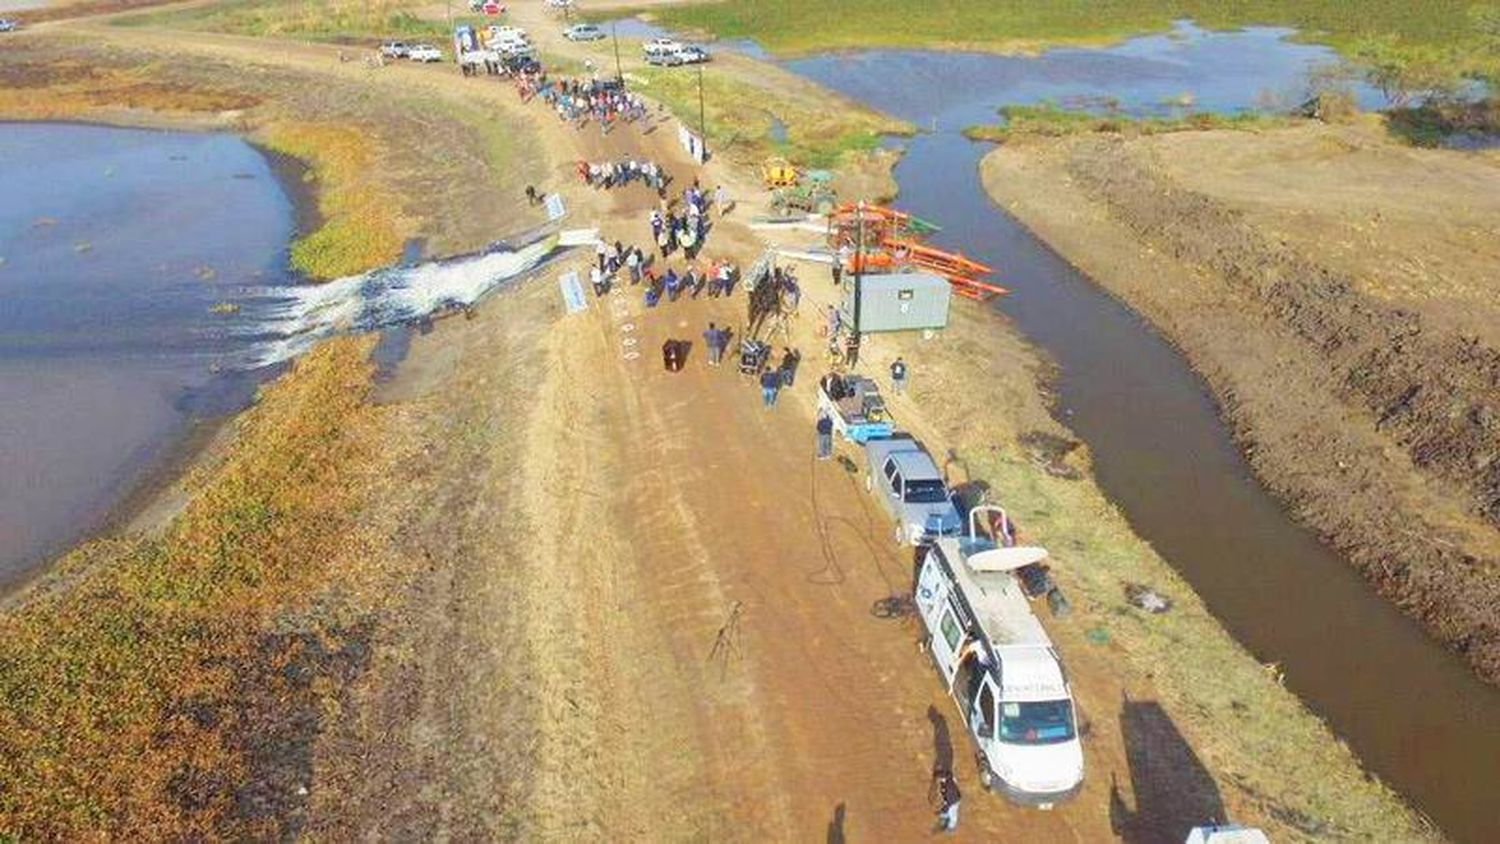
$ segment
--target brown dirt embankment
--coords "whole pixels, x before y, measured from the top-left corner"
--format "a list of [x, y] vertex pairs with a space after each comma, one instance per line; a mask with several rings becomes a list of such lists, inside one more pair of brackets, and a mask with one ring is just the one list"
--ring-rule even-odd
[[990, 194], [1062, 254], [1161, 328], [1209, 380], [1258, 474], [1388, 597], [1471, 663], [1489, 682], [1500, 682], [1500, 339], [1500, 170], [1486, 157], [1398, 147], [1373, 126], [1310, 126], [1265, 133], [1216, 132], [1124, 140], [1089, 137], [1004, 147], [986, 158], [983, 177]]

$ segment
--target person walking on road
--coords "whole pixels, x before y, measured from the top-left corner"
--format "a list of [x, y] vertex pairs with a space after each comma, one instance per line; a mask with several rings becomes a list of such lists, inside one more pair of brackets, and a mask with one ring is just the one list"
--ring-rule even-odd
[[816, 423], [817, 443], [817, 460], [828, 460], [832, 455], [832, 444], [833, 422], [831, 417], [826, 410], [820, 412]]
[[893, 392], [897, 395], [902, 395], [905, 393], [908, 376], [908, 366], [900, 356], [891, 364], [890, 371], [893, 387]]
[[708, 329], [703, 334], [708, 353], [708, 365], [718, 367], [721, 363], [726, 339], [722, 330], [717, 328], [715, 323], [710, 322]]
[[767, 368], [761, 375], [759, 381], [762, 388], [763, 404], [765, 408], [774, 407], [781, 384], [781, 376], [779, 371]]
[[959, 822], [959, 809], [961, 798], [961, 792], [951, 771], [944, 769], [936, 769], [934, 773], [929, 795], [929, 800], [937, 807], [938, 823], [938, 831], [952, 832], [957, 830]]

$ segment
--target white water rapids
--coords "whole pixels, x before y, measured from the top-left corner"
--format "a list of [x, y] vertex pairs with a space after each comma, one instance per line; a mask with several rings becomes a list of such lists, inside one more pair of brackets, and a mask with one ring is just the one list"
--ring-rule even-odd
[[518, 249], [499, 246], [478, 254], [439, 260], [410, 267], [384, 268], [322, 284], [255, 289], [242, 307], [243, 319], [232, 332], [252, 341], [246, 357], [235, 362], [235, 368], [254, 369], [291, 360], [321, 339], [342, 331], [372, 331], [416, 321], [443, 310], [469, 307], [508, 281], [530, 271], [559, 249], [593, 242], [594, 230], [574, 230], [544, 237]]

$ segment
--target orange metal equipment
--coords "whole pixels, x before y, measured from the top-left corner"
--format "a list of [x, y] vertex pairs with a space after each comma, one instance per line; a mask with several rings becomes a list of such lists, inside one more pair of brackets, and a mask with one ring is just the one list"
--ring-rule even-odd
[[956, 253], [947, 252], [923, 243], [922, 239], [938, 230], [936, 226], [906, 213], [881, 206], [860, 203], [842, 205], [829, 215], [828, 246], [837, 254], [846, 255], [844, 271], [867, 273], [889, 273], [915, 269], [931, 272], [948, 280], [957, 294], [972, 299], [982, 301], [1008, 293], [1008, 289], [983, 281], [979, 277], [992, 274], [993, 269]]

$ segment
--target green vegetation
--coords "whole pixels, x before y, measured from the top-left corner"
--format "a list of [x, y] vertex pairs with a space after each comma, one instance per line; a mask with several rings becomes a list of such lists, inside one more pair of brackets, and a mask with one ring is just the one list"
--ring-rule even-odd
[[[804, 167], [832, 168], [850, 155], [877, 149], [882, 135], [911, 131], [909, 126], [855, 105], [827, 103], [826, 92], [817, 91], [817, 97], [801, 96], [797, 90], [763, 88], [765, 80], [751, 81], [712, 69], [703, 71], [704, 121], [710, 148], [742, 161], [757, 160], [771, 154], [782, 155]], [[691, 126], [697, 127], [699, 112], [698, 73], [679, 69], [648, 68], [640, 74], [646, 92]]]
[[1468, 0], [1362, 0], [1106, 0], [1054, 0], [1045, 3], [1022, 0], [932, 0], [903, 6], [896, 15], [890, 3], [877, 0], [827, 0], [815, 4], [791, 0], [734, 0], [730, 2], [688, 5], [650, 11], [667, 27], [707, 31], [727, 38], [752, 38], [777, 54], [804, 54], [822, 50], [884, 47], [961, 46], [1012, 51], [1057, 44], [1097, 44], [1139, 34], [1167, 31], [1174, 20], [1189, 18], [1208, 28], [1231, 28], [1249, 25], [1278, 25], [1298, 28], [1304, 37], [1347, 49], [1364, 39], [1389, 35], [1403, 43], [1448, 47], [1472, 47], [1479, 38], [1478, 24], [1491, 18], [1470, 8], [1493, 9], [1493, 4]]
[[449, 30], [444, 21], [422, 19], [414, 13], [419, 4], [403, 0], [371, 0], [367, 2], [344, 0], [310, 3], [299, 0], [231, 0], [226, 2], [157, 11], [122, 17], [115, 22], [123, 26], [158, 26], [187, 30], [219, 32], [262, 37], [287, 37], [344, 42], [370, 41], [382, 38], [431, 39], [438, 47], [447, 44]]
[[1253, 130], [1271, 128], [1287, 124], [1287, 118], [1255, 113], [1225, 115], [1203, 112], [1191, 113], [1176, 117], [1131, 118], [1118, 115], [1100, 115], [1089, 112], [1063, 109], [1052, 102], [1034, 106], [1006, 106], [999, 110], [1005, 121], [1004, 125], [967, 127], [963, 133], [971, 139], [1000, 142], [1019, 137], [1058, 137], [1077, 134], [1100, 133], [1135, 135], [1149, 135], [1185, 131], [1199, 131], [1217, 129]]
[[345, 468], [369, 447], [360, 438], [369, 418], [370, 339], [342, 339], [322, 345], [263, 393], [258, 405], [240, 420], [237, 441], [219, 467], [192, 479], [193, 501], [159, 538], [91, 542], [66, 558], [32, 601], [0, 620], [0, 837], [24, 840], [264, 838], [268, 832], [245, 824], [236, 807], [236, 791], [260, 749], [242, 746], [251, 728], [292, 721], [339, 691], [313, 656], [339, 652], [348, 628], [329, 604], [309, 619], [295, 617], [334, 582], [346, 597], [360, 570], [345, 548], [360, 499], [360, 483]]
[[328, 280], [395, 263], [400, 256], [403, 240], [394, 198], [387, 195], [377, 183], [376, 155], [368, 134], [347, 126], [286, 122], [273, 125], [263, 134], [266, 145], [276, 151], [310, 163], [309, 177], [319, 182], [318, 203], [324, 222], [317, 230], [298, 239], [291, 247], [292, 268], [314, 280]]

